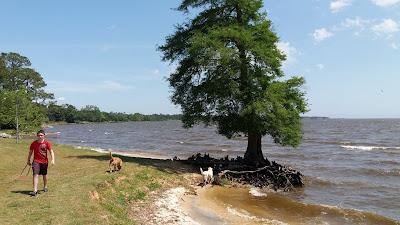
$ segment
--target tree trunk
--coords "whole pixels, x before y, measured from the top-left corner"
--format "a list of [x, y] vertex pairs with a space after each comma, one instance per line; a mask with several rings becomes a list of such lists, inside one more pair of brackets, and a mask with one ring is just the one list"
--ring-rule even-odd
[[262, 151], [261, 144], [261, 140], [262, 136], [258, 134], [249, 134], [248, 137], [248, 144], [247, 149], [244, 156], [244, 159], [248, 164], [256, 167], [260, 167], [264, 166], [269, 165], [269, 164], [268, 160], [264, 158]]

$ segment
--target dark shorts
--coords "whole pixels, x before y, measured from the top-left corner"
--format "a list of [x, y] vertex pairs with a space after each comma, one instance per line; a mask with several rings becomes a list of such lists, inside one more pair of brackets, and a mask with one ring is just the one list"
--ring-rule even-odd
[[32, 168], [33, 174], [43, 175], [47, 175], [48, 164], [46, 163], [41, 163], [33, 162], [32, 164]]

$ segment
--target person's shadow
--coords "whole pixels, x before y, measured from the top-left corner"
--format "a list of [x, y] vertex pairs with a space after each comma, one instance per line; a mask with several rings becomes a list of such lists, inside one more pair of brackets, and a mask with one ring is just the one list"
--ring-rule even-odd
[[23, 191], [18, 190], [16, 191], [10, 191], [13, 193], [26, 195], [30, 195], [28, 194], [32, 191], [27, 191], [21, 190]]

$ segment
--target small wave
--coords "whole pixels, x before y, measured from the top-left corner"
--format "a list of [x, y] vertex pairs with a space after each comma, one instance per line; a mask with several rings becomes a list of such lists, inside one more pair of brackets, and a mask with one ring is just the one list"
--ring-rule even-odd
[[111, 150], [110, 149], [106, 150], [108, 149], [97, 148], [93, 147], [81, 146], [76, 146], [73, 148], [77, 149], [90, 150], [95, 151], [101, 153], [109, 153], [107, 152]]
[[304, 139], [304, 142], [307, 143], [321, 144], [328, 145], [333, 145], [344, 144], [348, 144], [351, 142], [345, 142], [332, 140], [332, 141], [327, 140], [313, 139], [306, 139], [308, 138]]
[[[304, 142], [307, 143], [323, 144], [326, 145], [350, 145], [353, 143], [349, 140], [340, 140], [330, 139], [312, 138], [304, 138]], [[360, 143], [358, 144], [363, 144], [367, 145], [367, 143]]]
[[249, 192], [252, 196], [261, 197], [266, 197], [267, 195], [267, 194], [262, 192], [261, 189], [257, 188], [250, 188]]
[[108, 135], [112, 135], [114, 133], [110, 132], [106, 132], [103, 134]]
[[367, 175], [376, 176], [400, 176], [400, 169], [392, 169], [388, 170], [380, 169], [374, 169], [370, 168], [368, 169], [364, 169], [360, 172]]
[[352, 187], [356, 188], [369, 186], [369, 185], [363, 182], [354, 181], [336, 180], [328, 180], [318, 177], [311, 177], [307, 176], [306, 175], [305, 180], [306, 185], [324, 187], [342, 185], [340, 186]]
[[394, 147], [378, 146], [363, 146], [347, 145], [341, 145], [342, 148], [354, 150], [370, 151], [373, 150], [386, 150], [391, 149], [400, 150], [400, 147]]
[[102, 153], [107, 152], [111, 149], [108, 150], [100, 148], [88, 148], [91, 150]]
[[400, 163], [400, 161], [392, 160], [368, 160], [368, 162], [376, 165], [380, 165], [384, 164], [391, 165], [399, 165]]
[[306, 176], [305, 179], [305, 183], [308, 185], [313, 185], [325, 187], [328, 186], [335, 185], [335, 183], [331, 181], [326, 180], [319, 177], [312, 177]]
[[252, 215], [248, 212], [244, 210], [240, 210], [240, 211], [234, 208], [228, 206], [227, 209], [227, 211], [231, 214], [235, 216], [237, 216], [246, 220], [250, 220], [254, 222], [263, 222], [269, 225], [288, 225], [288, 224], [278, 220], [273, 219], [273, 220], [268, 219], [264, 218], [260, 218], [256, 216]]

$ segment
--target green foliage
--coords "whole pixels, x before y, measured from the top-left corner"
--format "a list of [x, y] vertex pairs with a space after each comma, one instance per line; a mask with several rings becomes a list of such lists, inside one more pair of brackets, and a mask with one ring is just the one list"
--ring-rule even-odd
[[39, 128], [47, 119], [45, 115], [44, 105], [46, 100], [53, 98], [53, 95], [44, 91], [45, 83], [40, 74], [30, 67], [31, 63], [27, 57], [12, 52], [10, 53], [1, 53], [0, 58], [0, 124], [0, 128], [5, 128], [12, 129], [16, 128], [16, 118], [18, 118], [18, 124], [21, 130], [29, 131]]
[[97, 106], [89, 105], [87, 105], [78, 112], [78, 116], [79, 120], [84, 121], [98, 122], [102, 122], [105, 121], [105, 117], [104, 116], [101, 112]]
[[167, 115], [161, 114], [145, 115], [138, 113], [130, 114], [118, 112], [105, 112], [101, 111], [97, 106], [89, 105], [84, 107], [80, 110], [78, 110], [72, 105], [68, 104], [58, 105], [54, 102], [53, 102], [48, 105], [46, 110], [47, 114], [49, 120], [55, 122], [64, 121], [69, 123], [82, 122], [115, 122], [138, 121], [152, 121], [175, 120], [179, 120], [181, 115]]
[[14, 127], [15, 121], [15, 102], [16, 96], [15, 98], [15, 93], [10, 91], [0, 90], [0, 129], [10, 129]]
[[277, 47], [278, 37], [272, 30], [271, 21], [266, 18], [266, 13], [259, 12], [262, 7], [262, 0], [184, 0], [177, 9], [186, 12], [192, 8], [202, 9], [197, 16], [176, 27], [176, 32], [166, 38], [166, 43], [158, 49], [163, 53], [163, 60], [178, 64], [177, 68], [170, 76], [168, 80], [173, 89], [172, 102], [181, 106], [183, 113], [182, 121], [185, 127], [190, 127], [197, 123], [202, 122], [208, 124], [215, 123], [220, 133], [230, 138], [237, 133], [241, 133], [257, 135], [270, 135], [278, 144], [296, 146], [300, 143], [302, 136], [301, 130], [300, 115], [308, 110], [302, 88], [304, 78], [295, 77], [288, 80], [281, 79], [284, 75], [281, 69], [282, 62], [286, 57]]
[[16, 91], [0, 90], [0, 129], [11, 129], [15, 128], [16, 104], [18, 109], [19, 125], [21, 130], [28, 131], [35, 130], [39, 128], [44, 121], [46, 121], [46, 118], [42, 110], [41, 106], [35, 103], [32, 103], [28, 93], [22, 91]]
[[33, 69], [28, 67], [32, 65], [28, 58], [20, 55], [16, 53], [10, 53], [1, 53], [1, 57], [2, 61], [3, 67], [0, 71], [2, 79], [1, 80], [3, 89], [16, 91], [19, 90], [25, 90], [29, 95], [33, 101], [38, 102], [43, 102], [48, 99], [52, 99], [54, 94], [47, 93], [43, 90], [46, 85], [41, 75]]
[[69, 123], [73, 123], [77, 121], [77, 115], [78, 111], [74, 106], [69, 104], [57, 105], [56, 103], [52, 102], [48, 105], [47, 110], [47, 115], [49, 120], [58, 122], [60, 121], [64, 121]]

